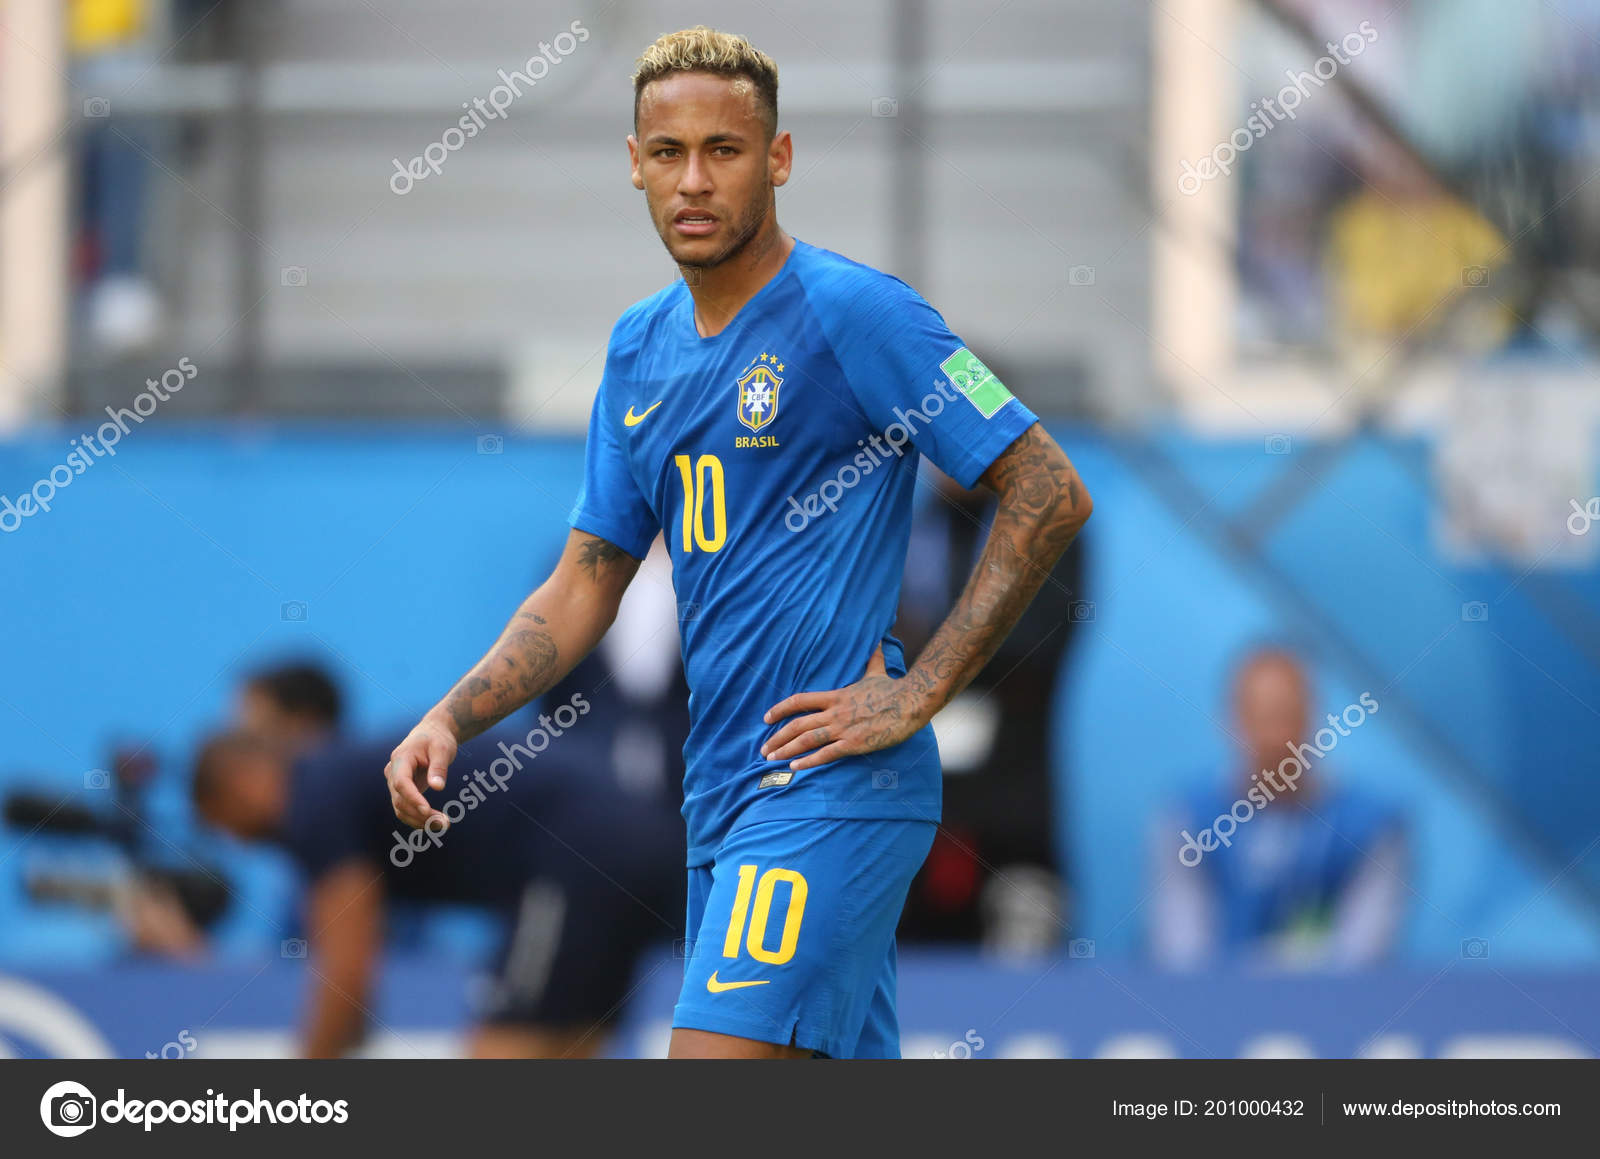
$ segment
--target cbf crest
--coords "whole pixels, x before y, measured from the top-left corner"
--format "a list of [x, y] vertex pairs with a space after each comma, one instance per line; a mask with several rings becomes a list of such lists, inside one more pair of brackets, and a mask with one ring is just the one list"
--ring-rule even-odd
[[752, 431], [760, 431], [774, 420], [777, 410], [784, 366], [777, 356], [763, 351], [742, 373], [737, 382], [737, 412], [739, 421]]

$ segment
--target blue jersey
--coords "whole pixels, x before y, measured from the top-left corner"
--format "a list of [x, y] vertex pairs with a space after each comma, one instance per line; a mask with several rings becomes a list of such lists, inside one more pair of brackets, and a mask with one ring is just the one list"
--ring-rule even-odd
[[891, 634], [906, 555], [919, 453], [969, 487], [1035, 420], [917, 293], [898, 279], [798, 241], [783, 267], [717, 336], [697, 333], [692, 295], [682, 280], [630, 308], [615, 325], [589, 427], [584, 484], [569, 522], [641, 559], [660, 530], [671, 553], [690, 702], [684, 808], [691, 866], [707, 864], [733, 825], [791, 818], [938, 819], [941, 789], [937, 750], [930, 727], [890, 749], [798, 771], [760, 756], [761, 744], [783, 726], [763, 723], [764, 711], [790, 694], [839, 688], [859, 680], [880, 643], [890, 675], [905, 674], [903, 650]]

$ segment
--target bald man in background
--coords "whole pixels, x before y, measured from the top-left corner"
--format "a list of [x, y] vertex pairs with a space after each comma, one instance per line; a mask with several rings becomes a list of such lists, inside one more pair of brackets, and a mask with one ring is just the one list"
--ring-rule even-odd
[[1406, 830], [1397, 811], [1362, 790], [1328, 778], [1325, 767], [1339, 745], [1359, 752], [1359, 730], [1381, 708], [1369, 692], [1325, 722], [1313, 718], [1311, 689], [1302, 662], [1287, 649], [1265, 648], [1252, 652], [1237, 669], [1233, 687], [1234, 734], [1242, 746], [1230, 777], [1200, 786], [1156, 825], [1152, 840], [1151, 952], [1156, 963], [1178, 969], [1241, 961], [1296, 968], [1358, 968], [1379, 963], [1393, 951], [1404, 913]]

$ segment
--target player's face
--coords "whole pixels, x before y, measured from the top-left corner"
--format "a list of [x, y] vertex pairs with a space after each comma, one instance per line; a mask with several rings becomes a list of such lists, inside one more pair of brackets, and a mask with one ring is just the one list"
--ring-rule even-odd
[[640, 102], [638, 136], [628, 138], [633, 184], [644, 191], [652, 219], [672, 258], [681, 266], [712, 268], [731, 259], [760, 234], [774, 213], [774, 188], [786, 182], [793, 150], [788, 133], [778, 133], [769, 143], [754, 88], [747, 80], [702, 73], [677, 73], [647, 85]]

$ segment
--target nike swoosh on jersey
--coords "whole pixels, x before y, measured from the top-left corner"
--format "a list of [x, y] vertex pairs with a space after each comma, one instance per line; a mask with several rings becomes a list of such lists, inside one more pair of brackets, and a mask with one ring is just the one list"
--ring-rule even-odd
[[727, 982], [719, 982], [716, 971], [707, 980], [706, 987], [709, 992], [715, 993], [768, 984], [771, 980], [762, 980]]
[[661, 405], [664, 400], [661, 400], [646, 409], [642, 414], [634, 415], [631, 403], [624, 417], [624, 424], [629, 427], [635, 426], [642, 422], [652, 411]]

